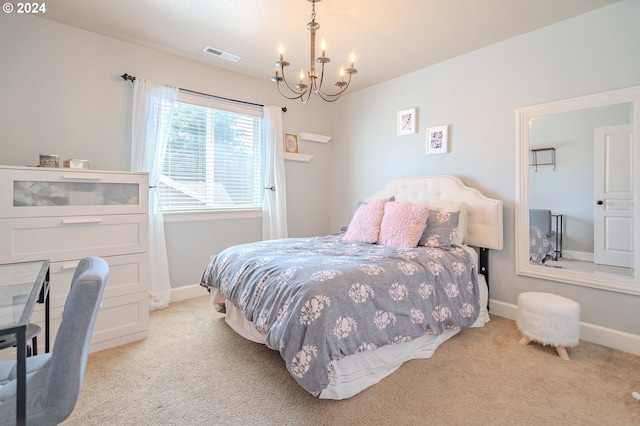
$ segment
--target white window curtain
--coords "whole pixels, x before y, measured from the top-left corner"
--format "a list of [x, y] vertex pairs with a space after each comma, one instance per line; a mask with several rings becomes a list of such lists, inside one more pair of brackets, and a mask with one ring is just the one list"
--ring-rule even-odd
[[134, 85], [132, 116], [132, 146], [131, 167], [133, 171], [149, 173], [149, 184], [151, 188], [149, 193], [149, 311], [168, 308], [171, 291], [163, 218], [156, 192], [165, 154], [168, 134], [178, 94], [178, 88], [167, 86], [140, 78], [136, 78]]
[[264, 161], [264, 187], [262, 233], [262, 239], [267, 240], [288, 237], [286, 207], [286, 188], [282, 125], [282, 108], [275, 106], [264, 106], [264, 113], [265, 150]]

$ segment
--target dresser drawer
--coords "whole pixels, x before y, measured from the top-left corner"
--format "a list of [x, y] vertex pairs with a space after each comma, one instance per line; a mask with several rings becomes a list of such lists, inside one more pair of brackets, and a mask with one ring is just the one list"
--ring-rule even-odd
[[111, 215], [97, 216], [0, 219], [0, 235], [4, 236], [0, 242], [0, 263], [8, 263], [44, 259], [48, 259], [52, 262], [82, 258], [88, 256], [108, 256], [147, 251], [148, 219], [146, 213], [137, 215]]
[[148, 337], [149, 300], [148, 291], [140, 293], [103, 299], [100, 308], [94, 329], [91, 342], [91, 351], [104, 349]]
[[[148, 337], [148, 291], [135, 294], [102, 299], [91, 339], [90, 352], [96, 351]], [[53, 350], [56, 336], [61, 323], [64, 312], [63, 306], [50, 309], [50, 350]], [[42, 329], [38, 337], [38, 354], [45, 353], [45, 319], [43, 310], [39, 309], [32, 314], [31, 322], [38, 324]], [[16, 352], [15, 348], [0, 351], [0, 361], [7, 360], [15, 360]]]
[[[147, 291], [148, 273], [148, 253], [139, 253], [134, 255], [112, 256], [103, 257], [109, 266], [109, 273], [103, 298], [107, 298], [129, 294]], [[50, 264], [50, 304], [51, 308], [63, 307], [70, 289], [72, 278], [80, 259], [61, 262], [54, 262]], [[43, 304], [37, 304], [33, 312], [44, 310]]]
[[4, 194], [0, 199], [0, 216], [9, 218], [108, 214], [131, 214], [148, 212], [148, 175], [144, 173], [62, 169], [26, 168], [10, 168], [0, 166], [0, 194]]

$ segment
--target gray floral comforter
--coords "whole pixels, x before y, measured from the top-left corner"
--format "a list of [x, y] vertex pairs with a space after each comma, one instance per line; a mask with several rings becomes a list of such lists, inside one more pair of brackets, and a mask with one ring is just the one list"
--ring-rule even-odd
[[434, 248], [395, 249], [376, 245], [347, 242], [339, 235], [320, 237], [274, 240], [235, 246], [223, 251], [212, 260], [204, 271], [200, 285], [217, 288], [232, 303], [243, 311], [245, 316], [265, 337], [267, 346], [280, 352], [290, 373], [301, 386], [314, 395], [318, 395], [328, 384], [330, 372], [342, 357], [363, 351], [369, 351], [385, 345], [409, 341], [426, 334], [439, 334], [449, 328], [466, 328], [473, 324], [479, 314], [479, 295], [476, 272], [470, 254], [455, 245], [450, 251]]
[[555, 251], [550, 241], [540, 229], [534, 226], [531, 226], [530, 231], [530, 263], [542, 265], [547, 261], [555, 259]]

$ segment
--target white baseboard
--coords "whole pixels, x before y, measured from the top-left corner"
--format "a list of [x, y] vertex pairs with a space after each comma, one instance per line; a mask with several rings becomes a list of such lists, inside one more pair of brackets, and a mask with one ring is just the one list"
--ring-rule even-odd
[[[640, 355], [640, 336], [583, 322], [581, 322], [580, 339], [589, 342], [601, 345], [626, 352], [636, 355]], [[495, 315], [516, 321], [518, 306], [494, 300], [490, 302], [490, 315]]]
[[169, 304], [175, 302], [192, 298], [203, 296], [208, 294], [207, 290], [203, 287], [197, 284], [193, 284], [195, 285], [190, 285], [176, 288], [172, 288], [170, 298]]

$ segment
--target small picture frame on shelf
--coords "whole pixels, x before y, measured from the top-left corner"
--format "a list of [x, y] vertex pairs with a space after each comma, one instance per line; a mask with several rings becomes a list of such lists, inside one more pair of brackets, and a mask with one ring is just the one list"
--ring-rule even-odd
[[299, 152], [299, 139], [298, 134], [288, 133], [284, 133], [284, 152], [298, 154]]
[[427, 155], [432, 154], [446, 154], [448, 151], [448, 125], [441, 125], [443, 126], [432, 127], [427, 129], [426, 152]]
[[411, 108], [397, 112], [397, 136], [403, 135], [414, 134], [416, 133], [416, 108]]

